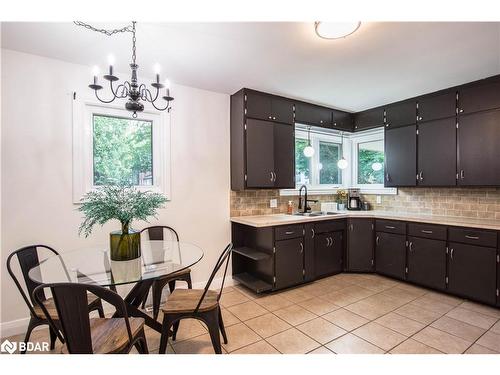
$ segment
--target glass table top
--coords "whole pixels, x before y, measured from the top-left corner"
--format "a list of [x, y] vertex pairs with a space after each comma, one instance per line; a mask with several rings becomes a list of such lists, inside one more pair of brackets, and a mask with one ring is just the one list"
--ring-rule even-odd
[[93, 246], [52, 256], [40, 262], [40, 264], [29, 271], [29, 278], [38, 283], [58, 283], [69, 282], [94, 284], [106, 286], [134, 283], [143, 280], [160, 278], [190, 267], [200, 261], [203, 256], [202, 249], [191, 243], [172, 241], [150, 241], [142, 240], [141, 245], [141, 257], [131, 261], [112, 261], [110, 257], [109, 244]]

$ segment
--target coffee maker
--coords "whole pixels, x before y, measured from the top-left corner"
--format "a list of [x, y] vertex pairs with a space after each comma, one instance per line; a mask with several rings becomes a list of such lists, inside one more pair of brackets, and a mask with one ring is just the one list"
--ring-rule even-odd
[[349, 188], [348, 191], [348, 196], [347, 209], [350, 210], [361, 210], [362, 208], [362, 204], [360, 196], [360, 190], [357, 188]]

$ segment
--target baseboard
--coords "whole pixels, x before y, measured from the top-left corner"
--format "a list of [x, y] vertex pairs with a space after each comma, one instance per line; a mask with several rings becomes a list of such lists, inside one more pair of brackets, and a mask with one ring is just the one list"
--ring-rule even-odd
[[[3, 338], [15, 335], [24, 334], [26, 331], [30, 319], [29, 316], [24, 318], [0, 323], [0, 337]], [[211, 289], [219, 289], [222, 283], [222, 277], [213, 280], [211, 285]], [[232, 277], [228, 276], [225, 281], [224, 286], [231, 286], [239, 284], [237, 281], [232, 279]], [[200, 282], [193, 283], [193, 288], [198, 289], [203, 289], [206, 285], [207, 281], [202, 281]], [[112, 307], [104, 305], [105, 314], [106, 313], [114, 311]], [[185, 283], [179, 283], [179, 288], [185, 288]], [[44, 326], [41, 326], [40, 329], [44, 329]], [[168, 293], [164, 296], [168, 296]]]

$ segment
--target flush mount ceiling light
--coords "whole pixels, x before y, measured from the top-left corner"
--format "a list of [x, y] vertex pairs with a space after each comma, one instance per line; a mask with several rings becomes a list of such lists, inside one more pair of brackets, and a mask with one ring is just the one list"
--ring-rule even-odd
[[360, 27], [361, 23], [362, 22], [321, 22], [317, 21], [319, 22], [315, 22], [315, 28], [316, 34], [320, 37], [324, 39], [335, 39], [344, 38], [353, 33]]
[[[174, 99], [170, 95], [168, 79], [164, 84], [160, 83], [159, 64], [155, 65], [156, 81], [150, 84], [154, 88], [153, 92], [143, 83], [139, 84], [137, 74], [138, 66], [136, 62], [136, 22], [134, 21], [129, 25], [119, 29], [108, 30], [104, 29], [98, 29], [88, 24], [79, 21], [75, 21], [75, 25], [84, 27], [90, 30], [110, 36], [119, 33], [131, 32], [132, 36], [132, 61], [129, 65], [131, 69], [131, 79], [120, 84], [115, 88], [112, 84], [120, 79], [113, 74], [114, 57], [108, 58], [109, 66], [109, 73], [103, 76], [104, 80], [109, 82], [112, 98], [108, 99], [104, 99], [99, 96], [98, 91], [103, 89], [103, 86], [98, 84], [98, 78], [99, 70], [96, 66], [93, 73], [94, 77], [93, 82], [89, 86], [95, 93], [98, 100], [104, 103], [110, 103], [119, 98], [129, 98], [125, 104], [125, 108], [132, 113], [132, 117], [137, 118], [137, 112], [142, 112], [144, 109], [144, 102], [149, 102], [156, 110], [169, 112], [171, 107], [171, 103]], [[157, 100], [160, 96], [166, 103], [162, 105], [158, 104]], [[165, 95], [161, 96], [159, 90], [165, 88]]]

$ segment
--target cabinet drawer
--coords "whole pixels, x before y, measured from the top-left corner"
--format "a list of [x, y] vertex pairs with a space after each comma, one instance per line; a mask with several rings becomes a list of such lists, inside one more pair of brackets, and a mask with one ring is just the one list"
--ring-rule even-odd
[[337, 231], [344, 230], [346, 226], [345, 220], [337, 220], [333, 221], [329, 221], [316, 223], [314, 228], [316, 233], [321, 233]]
[[389, 220], [376, 220], [376, 231], [379, 231], [388, 233], [405, 234], [406, 232], [406, 224], [405, 222]]
[[432, 239], [441, 240], [446, 240], [447, 230], [446, 232], [446, 227], [437, 225], [426, 224], [414, 223], [408, 223], [408, 234], [412, 236]]
[[480, 230], [476, 229], [464, 228], [449, 228], [449, 239], [450, 241], [476, 245], [480, 246], [491, 247], [497, 247], [497, 233], [492, 231]]
[[275, 240], [281, 240], [302, 237], [304, 233], [304, 230], [303, 225], [287, 225], [285, 226], [280, 226], [275, 228]]

